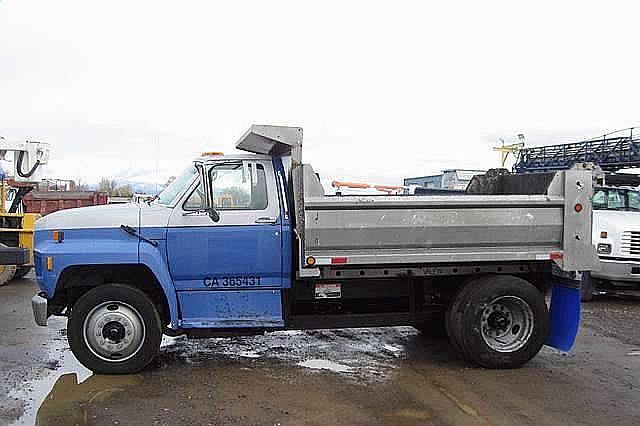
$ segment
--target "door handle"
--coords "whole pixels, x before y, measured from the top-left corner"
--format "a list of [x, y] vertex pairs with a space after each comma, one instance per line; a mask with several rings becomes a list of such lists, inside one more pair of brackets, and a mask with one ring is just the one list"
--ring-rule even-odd
[[260, 217], [255, 220], [255, 223], [260, 224], [275, 224], [277, 220], [277, 218], [269, 217]]

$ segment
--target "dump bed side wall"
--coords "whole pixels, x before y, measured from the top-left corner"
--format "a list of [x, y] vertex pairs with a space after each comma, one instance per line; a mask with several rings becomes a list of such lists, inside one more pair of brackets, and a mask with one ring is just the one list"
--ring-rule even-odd
[[[586, 168], [556, 173], [544, 195], [476, 195], [444, 196], [347, 196], [337, 197], [312, 195], [305, 198], [304, 256], [316, 258], [319, 266], [334, 263], [338, 257], [340, 262], [355, 265], [397, 264], [452, 262], [474, 262], [543, 261], [554, 260], [564, 270], [591, 270], [598, 267], [591, 243], [591, 202], [593, 170]], [[580, 204], [582, 211], [575, 211], [575, 204]]]
[[450, 261], [533, 260], [538, 256], [562, 249], [564, 205], [561, 199], [552, 200], [546, 197], [500, 196], [456, 196], [452, 197], [403, 197], [394, 201], [390, 197], [334, 198], [328, 197], [305, 200], [306, 216], [305, 247], [306, 254], [320, 258], [327, 256], [347, 256], [352, 262], [373, 263], [412, 263]]

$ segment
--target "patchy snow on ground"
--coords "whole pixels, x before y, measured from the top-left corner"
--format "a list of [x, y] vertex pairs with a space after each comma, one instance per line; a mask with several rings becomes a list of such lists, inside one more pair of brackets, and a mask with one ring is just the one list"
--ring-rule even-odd
[[190, 340], [183, 337], [173, 338], [164, 338], [160, 356], [167, 361], [175, 360], [190, 364], [198, 364], [221, 359], [256, 361], [276, 361], [311, 369], [321, 369], [340, 374], [349, 374], [351, 377], [377, 381], [386, 379], [405, 355], [405, 344], [418, 333], [413, 327], [390, 327], [388, 328], [372, 328], [298, 331], [281, 331], [252, 336]]
[[322, 370], [327, 370], [332, 371], [338, 373], [347, 373], [353, 371], [353, 368], [348, 366], [327, 360], [319, 359], [311, 359], [304, 361], [297, 364], [298, 365], [306, 368]]

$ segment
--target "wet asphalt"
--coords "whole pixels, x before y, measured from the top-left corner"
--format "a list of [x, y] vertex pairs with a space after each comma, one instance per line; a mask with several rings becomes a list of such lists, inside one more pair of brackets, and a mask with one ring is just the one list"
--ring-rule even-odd
[[497, 371], [485, 370], [464, 362], [447, 342], [428, 340], [409, 327], [277, 332], [259, 336], [195, 340], [165, 338], [160, 356], [141, 374], [122, 376], [96, 376], [79, 365], [67, 347], [64, 319], [52, 318], [48, 328], [37, 327], [32, 320], [30, 300], [37, 287], [29, 276], [0, 288], [0, 377], [0, 424], [81, 425], [111, 425], [240, 424], [244, 425], [413, 424], [457, 425], [461, 424], [532, 425], [607, 424], [640, 425], [640, 300], [600, 298], [584, 306], [581, 332], [573, 352], [566, 354], [547, 348], [522, 369]]

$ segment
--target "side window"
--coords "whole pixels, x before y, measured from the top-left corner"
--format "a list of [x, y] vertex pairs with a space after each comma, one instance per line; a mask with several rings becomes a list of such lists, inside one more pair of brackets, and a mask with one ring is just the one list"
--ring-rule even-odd
[[599, 190], [594, 194], [592, 204], [593, 204], [593, 208], [596, 210], [606, 209], [607, 204], [606, 201], [606, 192], [602, 190]]
[[625, 202], [623, 194], [619, 191], [610, 190], [608, 194], [608, 202], [607, 204], [609, 209], [621, 209], [625, 207]]
[[635, 210], [640, 210], [640, 193], [635, 191], [629, 191], [628, 194], [628, 200], [629, 208]]
[[[262, 210], [266, 209], [268, 203], [265, 173], [263, 166], [255, 163], [251, 163], [245, 168], [242, 163], [229, 163], [216, 166], [211, 169], [211, 180], [213, 188], [213, 202], [216, 209], [221, 210]], [[256, 166], [256, 170], [252, 169]]]

